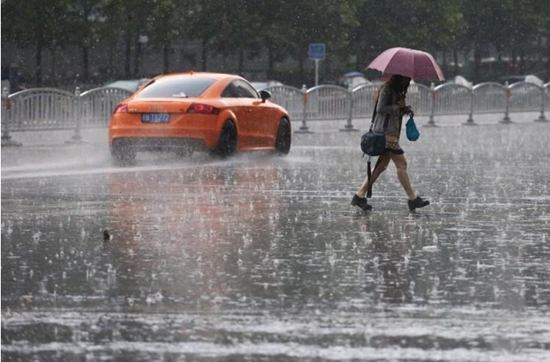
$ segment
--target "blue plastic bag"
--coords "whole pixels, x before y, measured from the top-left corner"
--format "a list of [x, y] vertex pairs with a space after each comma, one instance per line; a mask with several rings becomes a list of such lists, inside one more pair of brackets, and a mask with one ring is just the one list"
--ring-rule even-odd
[[417, 128], [413, 117], [411, 116], [407, 122], [406, 125], [406, 133], [407, 139], [411, 141], [415, 141], [419, 138], [420, 134], [419, 130]]

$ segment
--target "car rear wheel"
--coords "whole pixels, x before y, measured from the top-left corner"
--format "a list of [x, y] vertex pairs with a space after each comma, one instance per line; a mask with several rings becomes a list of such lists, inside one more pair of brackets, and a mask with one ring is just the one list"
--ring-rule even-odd
[[236, 127], [232, 121], [227, 121], [222, 128], [222, 129], [218, 143], [214, 151], [215, 154], [221, 157], [228, 157], [234, 154], [237, 148], [237, 131]]
[[130, 163], [134, 161], [136, 156], [136, 152], [133, 148], [128, 146], [123, 140], [113, 140], [111, 147], [111, 155], [114, 160], [117, 164], [126, 164]]
[[291, 131], [289, 119], [283, 118], [280, 123], [278, 128], [276, 141], [275, 144], [275, 149], [277, 153], [281, 155], [285, 155], [289, 153], [291, 145]]

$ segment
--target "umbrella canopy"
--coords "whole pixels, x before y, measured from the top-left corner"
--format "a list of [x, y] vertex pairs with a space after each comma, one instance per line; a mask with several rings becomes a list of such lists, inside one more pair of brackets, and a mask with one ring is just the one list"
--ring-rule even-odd
[[375, 69], [390, 74], [397, 74], [417, 79], [444, 80], [444, 75], [433, 56], [426, 52], [418, 50], [406, 48], [397, 47], [391, 48], [383, 52], [371, 62], [367, 68]]

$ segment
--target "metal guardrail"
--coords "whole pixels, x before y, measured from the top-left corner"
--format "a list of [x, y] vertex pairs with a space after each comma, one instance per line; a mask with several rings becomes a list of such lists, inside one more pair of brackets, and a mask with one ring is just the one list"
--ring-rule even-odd
[[[113, 110], [123, 100], [132, 94], [126, 89], [104, 87], [94, 89], [81, 93], [77, 87], [74, 94], [54, 88], [37, 88], [25, 90], [9, 95], [6, 88], [2, 93], [2, 146], [16, 144], [11, 138], [10, 132], [21, 131], [54, 130], [74, 130], [73, 141], [81, 141], [80, 131], [84, 128], [98, 128], [107, 127]], [[502, 85], [494, 82], [476, 84], [473, 88], [457, 84], [446, 84], [428, 87], [421, 84], [413, 84], [408, 88], [407, 103], [411, 105], [417, 115], [430, 117], [427, 125], [435, 125], [435, 117], [447, 115], [469, 115], [466, 124], [475, 124], [474, 114], [505, 113], [501, 123], [511, 122], [509, 114], [513, 112], [541, 112], [536, 121], [546, 121], [544, 112], [550, 109], [550, 83], [540, 86], [526, 82]], [[294, 132], [310, 132], [307, 121], [340, 120], [346, 121], [343, 131], [358, 131], [353, 125], [353, 120], [370, 119], [379, 89], [379, 85], [366, 84], [350, 89], [332, 85], [322, 85], [308, 89], [304, 87], [300, 89], [288, 86], [273, 86], [265, 88], [272, 93], [271, 101], [286, 108], [292, 119], [301, 121], [300, 127]]]
[[83, 128], [107, 127], [113, 111], [120, 102], [130, 96], [133, 93], [123, 88], [96, 88], [80, 94], [81, 106], [80, 112], [81, 124]]
[[10, 132], [23, 131], [62, 130], [74, 130], [72, 141], [77, 142], [81, 140], [81, 129], [89, 128], [107, 127], [113, 110], [121, 101], [130, 96], [133, 92], [118, 88], [99, 88], [88, 91], [81, 94], [78, 86], [73, 94], [62, 90], [51, 88], [34, 88], [21, 91], [8, 96], [5, 89], [2, 94], [2, 146], [9, 145], [20, 145], [16, 142], [11, 140]]

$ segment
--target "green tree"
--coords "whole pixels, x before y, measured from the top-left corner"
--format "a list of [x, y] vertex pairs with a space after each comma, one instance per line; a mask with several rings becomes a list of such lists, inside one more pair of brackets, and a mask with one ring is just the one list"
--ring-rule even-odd
[[260, 25], [256, 35], [261, 45], [267, 52], [267, 78], [272, 80], [275, 76], [275, 63], [283, 60], [288, 57], [292, 50], [291, 40], [288, 36], [288, 25], [287, 21], [288, 15], [285, 8], [278, 3], [271, 0], [260, 0], [257, 4], [258, 14], [260, 21]]
[[388, 0], [377, 1], [365, 0], [359, 5], [359, 24], [355, 29], [352, 39], [352, 47], [356, 49], [357, 57], [356, 68], [362, 69], [383, 50], [397, 46], [420, 49], [431, 52], [443, 52], [453, 47], [462, 31], [462, 17], [460, 6], [461, 0], [443, 0], [435, 2], [426, 0], [421, 0], [396, 3]]
[[[416, 33], [417, 39], [422, 39], [415, 44], [420, 48], [436, 54], [443, 54], [443, 59], [438, 59], [445, 68], [447, 64], [447, 57], [444, 55], [452, 50], [455, 66], [454, 73], [458, 75], [458, 62], [456, 49], [457, 41], [461, 36], [464, 30], [464, 25], [463, 16], [461, 12], [462, 0], [440, 0], [436, 2], [425, 0], [417, 2], [417, 6], [414, 10], [414, 20], [408, 27], [419, 29]], [[406, 29], [411, 33], [413, 31]]]
[[150, 27], [149, 32], [153, 49], [160, 50], [163, 56], [163, 63], [162, 72], [167, 74], [170, 70], [170, 56], [174, 42], [185, 37], [187, 33], [187, 26], [189, 19], [188, 11], [191, 1], [183, 0], [176, 1], [174, 0], [160, 0], [154, 4], [151, 20], [151, 23], [156, 25]]
[[[201, 69], [207, 70], [207, 59], [210, 52], [220, 55], [225, 59], [231, 56], [238, 56], [238, 73], [244, 73], [244, 59], [253, 57], [261, 50], [258, 36], [261, 20], [258, 9], [262, 6], [245, 0], [195, 0], [195, 4], [191, 9], [191, 36], [201, 41], [203, 51]], [[221, 66], [225, 68], [225, 64]]]
[[[207, 61], [209, 53], [213, 53], [215, 38], [219, 30], [219, 19], [224, 18], [220, 6], [224, 0], [194, 0], [189, 9], [191, 18], [190, 29], [190, 37], [199, 40], [201, 43], [201, 70], [206, 71], [207, 69]], [[216, 19], [216, 21], [212, 21], [212, 19]]]
[[[539, 16], [537, 21], [539, 29], [538, 31], [539, 47], [537, 57], [540, 61], [541, 65], [541, 73], [544, 66], [545, 72], [544, 77], [546, 81], [550, 81], [550, 21], [548, 21], [548, 17], [547, 13], [548, 9], [547, 5], [543, 2], [539, 2], [535, 4], [534, 11]], [[543, 67], [542, 65], [545, 58], [545, 64]]]
[[101, 14], [99, 10], [104, 0], [73, 0], [71, 10], [67, 15], [67, 20], [68, 24], [71, 28], [69, 32], [69, 36], [72, 42], [80, 48], [82, 52], [82, 80], [86, 83], [89, 79], [89, 56], [90, 50], [98, 40], [97, 25], [101, 18]]
[[53, 49], [68, 43], [68, 36], [70, 27], [67, 18], [70, 5], [68, 0], [52, 0], [47, 2], [40, 0], [28, 0], [24, 1], [12, 0], [7, 0], [2, 2], [2, 42], [7, 41], [14, 43], [18, 48], [25, 48], [29, 46], [34, 46], [35, 52], [35, 82], [36, 86], [42, 86], [43, 79], [42, 64], [43, 49]]
[[342, 55], [345, 51], [350, 39], [349, 35], [353, 30], [356, 25], [356, 2], [352, 0], [344, 0], [340, 1], [332, 0], [320, 0], [318, 1], [285, 1], [282, 6], [287, 16], [284, 23], [286, 28], [285, 34], [289, 42], [288, 44], [291, 49], [291, 54], [298, 62], [300, 77], [305, 80], [304, 64], [307, 57], [307, 51], [309, 43], [325, 43], [327, 48], [327, 53], [337, 56]]
[[[536, 44], [537, 34], [543, 21], [548, 22], [548, 17], [542, 17], [537, 12], [540, 2], [531, 0], [518, 1], [510, 0], [502, 1], [500, 6], [502, 17], [500, 20], [501, 25], [495, 34], [494, 43], [500, 54], [507, 49], [513, 65], [513, 70], [518, 69], [520, 73], [526, 72], [526, 53]], [[519, 64], [516, 68], [516, 59], [519, 55]], [[549, 9], [539, 9], [546, 12]]]
[[[98, 5], [99, 19], [94, 25], [97, 33], [98, 41], [103, 44], [107, 44], [107, 49], [105, 49], [108, 55], [108, 62], [100, 67], [101, 69], [109, 79], [119, 76], [119, 71], [116, 66], [115, 59], [121, 51], [117, 45], [120, 39], [128, 40], [125, 35], [128, 28], [127, 21], [127, 15], [119, 5], [118, 1], [108, 0], [104, 0]], [[126, 76], [129, 77], [130, 71], [130, 59], [128, 55], [125, 64]]]
[[482, 2], [475, 0], [465, 0], [461, 9], [466, 23], [464, 35], [465, 39], [469, 40], [473, 53], [473, 64], [474, 68], [473, 77], [473, 81], [477, 83], [481, 78], [480, 69], [481, 71], [481, 61], [484, 47], [486, 50], [492, 39], [492, 29], [489, 25], [488, 19], [494, 8], [494, 3]]
[[[529, 59], [538, 59], [538, 66], [550, 75], [550, 32], [546, 4], [536, 0], [439, 0], [414, 0], [398, 2], [387, 0], [259, 0], [254, 3], [244, 0], [6, 0], [2, 4], [2, 44], [23, 48], [33, 47], [35, 56], [35, 83], [41, 86], [43, 76], [42, 57], [44, 50], [49, 50], [54, 58], [57, 50], [76, 44], [81, 50], [81, 67], [84, 80], [88, 78], [91, 67], [90, 54], [98, 46], [105, 43], [107, 49], [97, 48], [97, 52], [107, 52], [109, 60], [100, 66], [112, 77], [119, 57], [123, 58], [122, 71], [127, 78], [141, 76], [143, 45], [139, 36], [149, 35], [148, 45], [163, 55], [162, 72], [170, 71], [170, 55], [173, 48], [198, 40], [202, 43], [201, 70], [209, 69], [208, 59], [220, 55], [223, 60], [237, 57], [238, 63], [236, 71], [240, 73], [250, 69], [245, 62], [267, 55], [266, 69], [269, 77], [275, 77], [278, 62], [285, 60], [295, 61], [299, 70], [288, 77], [296, 84], [308, 79], [306, 72], [307, 48], [310, 43], [322, 42], [327, 45], [327, 58], [322, 69], [330, 76], [352, 65], [362, 71], [370, 60], [386, 48], [402, 46], [427, 50], [436, 55], [444, 55], [439, 61], [445, 65], [448, 53], [452, 53], [457, 65], [459, 50], [474, 55], [474, 81], [482, 80], [481, 58], [493, 54], [519, 59], [518, 66], [509, 71], [529, 71]], [[231, 71], [224, 63], [215, 70]]]
[[[107, 25], [119, 29], [121, 36], [124, 40], [124, 78], [140, 77], [141, 58], [143, 49], [143, 44], [141, 40], [141, 36], [146, 35], [153, 24], [153, 11], [156, 0], [108, 0], [103, 8], [103, 13], [106, 17], [105, 21]], [[133, 71], [132, 68], [132, 58], [133, 60]]]

